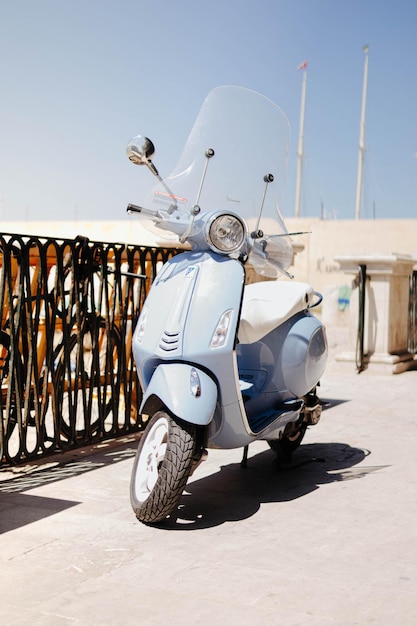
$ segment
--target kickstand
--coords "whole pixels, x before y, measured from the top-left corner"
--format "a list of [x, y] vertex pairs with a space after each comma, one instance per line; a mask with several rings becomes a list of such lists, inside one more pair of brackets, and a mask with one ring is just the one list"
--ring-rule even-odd
[[249, 446], [247, 445], [246, 445], [243, 450], [243, 457], [240, 466], [245, 469], [247, 468], [248, 454], [248, 450]]

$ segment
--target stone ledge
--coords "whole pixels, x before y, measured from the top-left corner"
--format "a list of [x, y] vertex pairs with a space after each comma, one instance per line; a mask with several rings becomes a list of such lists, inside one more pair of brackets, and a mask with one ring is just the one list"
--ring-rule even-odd
[[[374, 354], [364, 356], [364, 365], [366, 369], [371, 364], [373, 373], [377, 371], [382, 374], [396, 374], [417, 368], [417, 358], [409, 353], [398, 354], [378, 353], [372, 353]], [[356, 354], [351, 351], [346, 351], [336, 356], [336, 361], [342, 363], [356, 364]]]

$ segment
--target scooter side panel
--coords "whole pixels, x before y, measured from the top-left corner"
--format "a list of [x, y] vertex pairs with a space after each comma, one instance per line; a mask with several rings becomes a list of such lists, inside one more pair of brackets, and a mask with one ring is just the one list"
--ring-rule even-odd
[[325, 369], [328, 350], [325, 329], [319, 320], [308, 313], [303, 316], [296, 317], [283, 343], [281, 353], [281, 366], [284, 380], [288, 389], [295, 395], [300, 397], [309, 392], [319, 381]]

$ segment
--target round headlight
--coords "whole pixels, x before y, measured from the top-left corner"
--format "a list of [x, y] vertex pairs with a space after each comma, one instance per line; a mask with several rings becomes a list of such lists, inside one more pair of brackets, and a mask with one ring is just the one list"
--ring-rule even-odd
[[210, 222], [207, 235], [208, 243], [212, 249], [223, 254], [228, 254], [237, 251], [242, 245], [245, 239], [246, 229], [244, 224], [238, 216], [231, 214], [219, 214]]

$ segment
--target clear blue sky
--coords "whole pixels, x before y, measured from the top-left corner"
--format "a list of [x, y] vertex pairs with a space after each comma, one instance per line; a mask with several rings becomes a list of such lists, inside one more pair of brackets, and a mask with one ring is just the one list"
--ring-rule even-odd
[[410, 0], [163, 0], [0, 0], [0, 219], [124, 219], [126, 203], [135, 201], [148, 173], [131, 165], [125, 155], [125, 144], [136, 133], [148, 134], [157, 145], [156, 163], [161, 173], [167, 175], [176, 161], [204, 97], [211, 88], [223, 84], [243, 85], [262, 92], [282, 106], [290, 121], [292, 135], [285, 215], [294, 215], [296, 155], [300, 108], [302, 73], [296, 66], [308, 60], [308, 75], [304, 143], [305, 155], [301, 215], [320, 216], [321, 202], [328, 217], [354, 218], [359, 131], [365, 44], [370, 44], [363, 217], [417, 217], [417, 2]]

